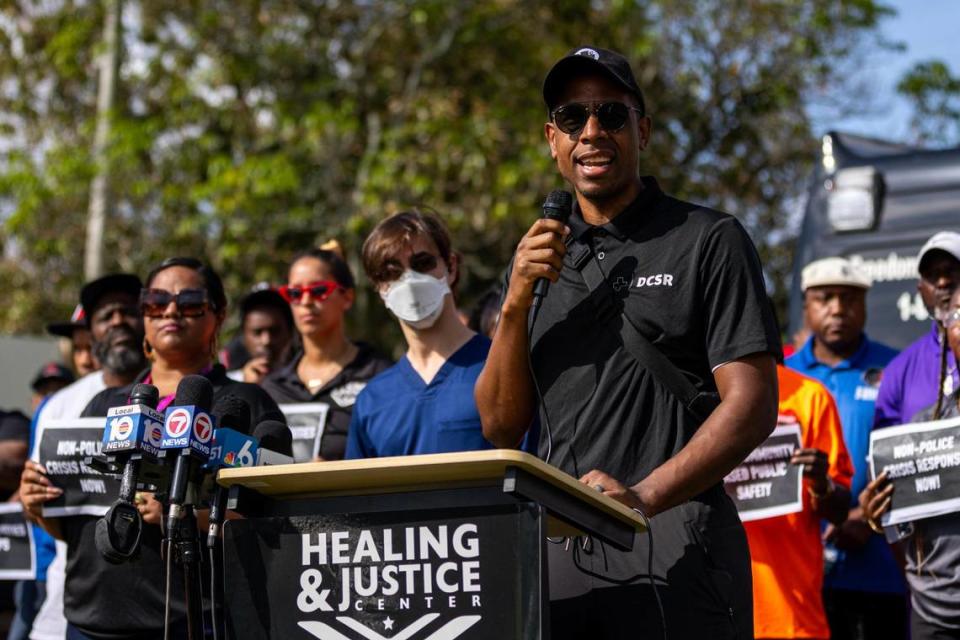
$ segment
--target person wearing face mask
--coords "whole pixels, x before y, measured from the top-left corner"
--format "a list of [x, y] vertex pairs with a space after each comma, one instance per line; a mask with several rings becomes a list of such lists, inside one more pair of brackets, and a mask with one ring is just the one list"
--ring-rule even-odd
[[933, 319], [930, 331], [905, 349], [885, 367], [876, 402], [873, 428], [905, 424], [920, 411], [933, 405], [960, 387], [960, 376], [957, 369], [957, 360], [947, 346], [943, 324], [947, 314], [951, 295], [960, 284], [960, 232], [942, 231], [933, 235], [921, 249], [918, 258], [919, 281], [917, 286], [924, 304]]
[[337, 252], [326, 249], [311, 249], [297, 256], [290, 266], [287, 283], [278, 291], [290, 305], [296, 327], [301, 339], [302, 349], [289, 363], [271, 374], [260, 384], [277, 403], [323, 402], [329, 406], [318, 455], [324, 460], [343, 459], [351, 417], [357, 397], [372, 377], [391, 366], [392, 362], [365, 343], [350, 340], [346, 334], [345, 316], [354, 303], [354, 278], [345, 260]]
[[448, 452], [493, 448], [484, 438], [474, 397], [474, 386], [490, 347], [490, 340], [466, 327], [459, 319], [451, 287], [456, 280], [459, 263], [446, 228], [436, 216], [415, 210], [396, 214], [378, 224], [363, 245], [362, 256], [365, 271], [389, 310], [398, 320], [408, 348], [400, 362], [372, 379], [358, 397], [348, 434], [346, 459]]

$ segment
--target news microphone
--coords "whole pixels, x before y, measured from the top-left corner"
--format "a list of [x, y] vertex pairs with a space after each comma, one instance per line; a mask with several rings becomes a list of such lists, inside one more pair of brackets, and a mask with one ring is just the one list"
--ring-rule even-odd
[[155, 386], [141, 383], [134, 386], [127, 405], [109, 409], [102, 442], [102, 452], [116, 460], [124, 460], [119, 494], [117, 500], [97, 523], [95, 531], [95, 543], [102, 556], [111, 563], [119, 564], [131, 559], [138, 552], [142, 528], [142, 518], [134, 502], [138, 474], [143, 453], [153, 457], [159, 454], [159, 441], [158, 434], [162, 427], [163, 415], [156, 410], [159, 400], [159, 392]]
[[[553, 190], [547, 197], [543, 205], [543, 218], [547, 219], [556, 220], [562, 223], [566, 223], [572, 211], [573, 196], [565, 190]], [[547, 293], [550, 282], [547, 278], [538, 278], [534, 286], [533, 295], [533, 308], [539, 308], [539, 307]]]
[[294, 461], [292, 457], [292, 434], [288, 426], [279, 420], [265, 420], [257, 425], [254, 431], [254, 436], [259, 442], [259, 448], [257, 456], [257, 466], [285, 464], [292, 464]]
[[211, 456], [204, 468], [211, 471], [214, 478], [214, 489], [210, 501], [209, 524], [207, 542], [208, 548], [214, 548], [224, 519], [228, 489], [215, 483], [215, 477], [218, 470], [223, 468], [244, 467], [251, 467], [255, 465], [259, 446], [256, 438], [247, 434], [250, 430], [250, 408], [246, 402], [232, 395], [228, 395], [219, 399], [214, 406], [213, 412], [218, 421], [218, 427], [214, 432]]
[[167, 517], [167, 530], [172, 532], [183, 512], [183, 507], [188, 498], [187, 492], [194, 466], [194, 460], [204, 463], [209, 460], [214, 428], [213, 420], [209, 413], [213, 397], [213, 386], [204, 376], [188, 375], [181, 380], [177, 388], [174, 404], [166, 410], [161, 446], [164, 456], [173, 459], [173, 470], [168, 495], [169, 511]]

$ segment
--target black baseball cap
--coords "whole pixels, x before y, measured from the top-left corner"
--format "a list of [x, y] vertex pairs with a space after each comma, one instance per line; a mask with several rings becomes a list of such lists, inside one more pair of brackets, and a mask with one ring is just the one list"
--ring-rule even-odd
[[46, 328], [48, 333], [54, 335], [72, 339], [74, 331], [78, 329], [87, 329], [86, 315], [82, 305], [78, 304], [75, 308], [68, 322], [54, 323], [48, 324]]
[[93, 311], [100, 299], [106, 294], [117, 292], [128, 293], [138, 299], [142, 288], [142, 282], [136, 275], [124, 273], [116, 273], [107, 275], [87, 283], [82, 289], [80, 295], [81, 304], [85, 312], [87, 324], [89, 324]]
[[619, 53], [598, 47], [582, 46], [573, 49], [555, 63], [546, 76], [543, 85], [543, 97], [548, 109], [553, 109], [567, 81], [574, 76], [588, 72], [598, 72], [608, 77], [634, 95], [637, 99], [641, 111], [645, 111], [645, 104], [642, 92], [637, 84], [629, 63], [625, 57]]
[[31, 383], [31, 389], [38, 392], [40, 387], [44, 382], [51, 380], [61, 380], [67, 383], [72, 383], [75, 379], [73, 373], [66, 367], [56, 362], [47, 362], [37, 373]]

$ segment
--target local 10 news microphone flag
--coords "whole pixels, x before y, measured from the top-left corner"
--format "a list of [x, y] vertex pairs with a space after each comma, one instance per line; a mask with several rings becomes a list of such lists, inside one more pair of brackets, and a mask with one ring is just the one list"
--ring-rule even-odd
[[138, 553], [143, 522], [134, 501], [141, 464], [145, 459], [156, 462], [160, 453], [164, 416], [156, 410], [159, 400], [158, 388], [148, 384], [136, 384], [133, 389], [127, 405], [111, 408], [108, 412], [102, 442], [102, 451], [112, 469], [121, 469], [121, 484], [118, 498], [108, 511], [97, 523], [95, 534], [96, 546], [105, 559], [116, 564], [126, 562]]

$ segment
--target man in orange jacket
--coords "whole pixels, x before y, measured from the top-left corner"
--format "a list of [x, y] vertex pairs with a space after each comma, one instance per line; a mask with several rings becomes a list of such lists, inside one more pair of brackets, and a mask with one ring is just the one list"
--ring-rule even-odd
[[779, 411], [778, 426], [799, 425], [802, 447], [794, 452], [790, 463], [804, 466], [803, 510], [797, 513], [747, 522], [745, 526], [751, 554], [754, 601], [754, 630], [756, 638], [829, 638], [830, 634], [821, 596], [823, 577], [823, 548], [821, 538], [821, 519], [840, 524], [846, 517], [850, 500], [849, 487], [854, 471], [844, 444], [839, 416], [833, 399], [823, 384], [778, 364], [779, 394]]

